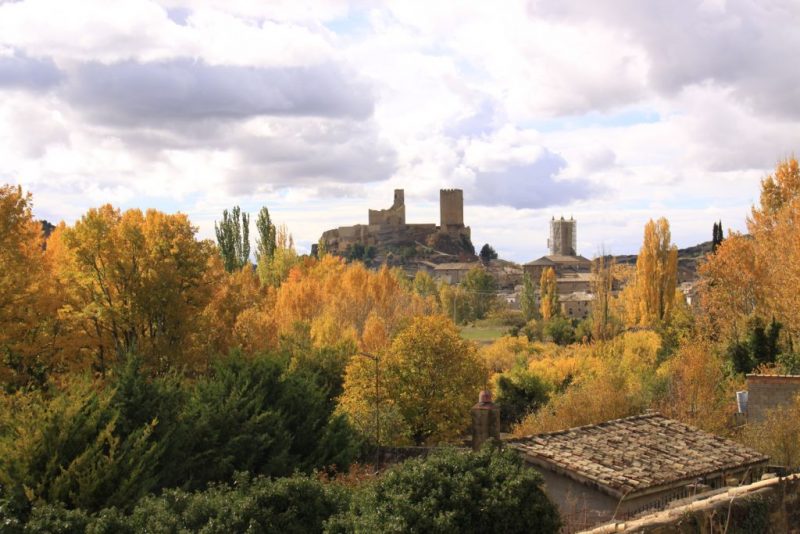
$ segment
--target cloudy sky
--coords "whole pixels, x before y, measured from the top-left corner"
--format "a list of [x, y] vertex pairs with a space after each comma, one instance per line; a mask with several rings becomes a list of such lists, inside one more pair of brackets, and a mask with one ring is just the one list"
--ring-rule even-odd
[[266, 204], [277, 221], [285, 223], [305, 251], [329, 227], [366, 222], [368, 208], [388, 207], [394, 188], [405, 188], [408, 222], [438, 222], [438, 189], [464, 188], [466, 221], [478, 246], [488, 241], [506, 258], [525, 262], [546, 253], [547, 220], [562, 215], [578, 218], [578, 251], [590, 257], [602, 246], [618, 254], [638, 251], [644, 222], [651, 217], [668, 216], [679, 247], [710, 239], [712, 223], [721, 218], [726, 228], [742, 229], [750, 205], [757, 200], [759, 181], [780, 160], [800, 150], [800, 4], [797, 0], [609, 1], [549, 0], [369, 1], [307, 0], [0, 0], [0, 183], [19, 183], [33, 193], [37, 217], [72, 222], [90, 207], [105, 204], [186, 212], [207, 238], [223, 208], [237, 204], [253, 213]]

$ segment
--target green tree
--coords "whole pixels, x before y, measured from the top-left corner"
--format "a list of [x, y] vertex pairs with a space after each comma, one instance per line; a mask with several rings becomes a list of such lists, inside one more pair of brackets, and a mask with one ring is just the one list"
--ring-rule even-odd
[[443, 450], [422, 459], [409, 460], [392, 468], [373, 483], [356, 493], [347, 511], [328, 522], [328, 532], [377, 533], [402, 532], [423, 532], [435, 534], [500, 532], [509, 533], [557, 533], [562, 524], [556, 508], [543, 491], [541, 474], [525, 466], [517, 453], [509, 450], [503, 451], [487, 446], [478, 453]]
[[274, 256], [276, 248], [276, 227], [272, 222], [267, 207], [262, 207], [259, 212], [257, 217], [256, 224], [258, 235], [256, 242], [256, 259], [257, 263], [261, 262], [262, 258], [266, 261], [271, 261]]
[[526, 323], [536, 317], [538, 310], [534, 284], [529, 273], [525, 272], [523, 276], [523, 280], [522, 289], [520, 295], [520, 308]]
[[559, 316], [555, 316], [545, 323], [543, 330], [544, 335], [558, 345], [569, 345], [575, 341], [575, 329], [569, 319]]
[[108, 391], [100, 391], [88, 380], [80, 378], [71, 381], [64, 392], [46, 396], [40, 393], [2, 397], [0, 409], [0, 485], [21, 511], [40, 501], [63, 504], [92, 511], [111, 506], [126, 507], [156, 486], [160, 448], [153, 435], [157, 420], [148, 421], [122, 436], [116, 427], [120, 412], [112, 403], [112, 397]]
[[492, 246], [487, 243], [484, 244], [479, 253], [479, 257], [483, 263], [488, 263], [490, 260], [498, 258], [498, 254]]
[[497, 283], [493, 276], [486, 270], [481, 267], [473, 267], [465, 276], [461, 284], [463, 288], [468, 294], [473, 319], [482, 319], [486, 317], [496, 300]]
[[350, 428], [341, 416], [332, 416], [326, 394], [309, 374], [286, 372], [286, 364], [274, 357], [259, 357], [251, 359], [235, 354], [216, 363], [213, 375], [197, 383], [182, 418], [190, 435], [183, 452], [185, 458], [174, 477], [176, 483], [190, 489], [202, 488], [209, 482], [230, 480], [236, 470], [272, 476], [285, 476], [297, 469], [305, 470], [334, 465], [346, 468], [356, 453], [356, 443]]
[[721, 245], [724, 239], [724, 234], [722, 224], [720, 220], [718, 223], [714, 223], [713, 227], [712, 246], [712, 253], [716, 252], [717, 248]]
[[497, 404], [500, 409], [501, 421], [507, 430], [518, 423], [530, 413], [534, 412], [546, 403], [549, 397], [549, 386], [536, 375], [526, 370], [512, 370], [511, 372], [499, 375], [497, 379]]
[[235, 206], [230, 214], [227, 209], [223, 211], [223, 217], [220, 223], [215, 222], [215, 231], [220, 254], [227, 272], [232, 272], [240, 269], [249, 262], [250, 249], [249, 236], [249, 214], [241, 212], [240, 206]]
[[606, 255], [604, 250], [600, 254], [593, 263], [593, 277], [591, 285], [593, 297], [591, 316], [592, 322], [591, 334], [594, 339], [601, 340], [606, 340], [612, 337], [613, 322], [611, 315], [611, 305], [614, 276], [614, 257]]

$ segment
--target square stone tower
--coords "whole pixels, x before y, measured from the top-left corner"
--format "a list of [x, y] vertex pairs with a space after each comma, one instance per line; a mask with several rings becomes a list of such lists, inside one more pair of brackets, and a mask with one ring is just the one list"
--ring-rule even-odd
[[463, 191], [460, 189], [442, 189], [440, 192], [440, 220], [441, 230], [444, 231], [451, 227], [464, 227], [463, 210]]
[[550, 255], [577, 256], [576, 243], [576, 222], [572, 217], [566, 221], [563, 216], [559, 219], [552, 218], [550, 226], [550, 237], [548, 240], [548, 246], [550, 251]]

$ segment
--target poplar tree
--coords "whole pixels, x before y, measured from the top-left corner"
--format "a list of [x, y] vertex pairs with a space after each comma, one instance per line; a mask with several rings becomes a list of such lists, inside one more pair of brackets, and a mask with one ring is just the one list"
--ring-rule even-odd
[[219, 249], [226, 271], [231, 272], [240, 269], [249, 262], [250, 249], [249, 236], [249, 217], [248, 213], [242, 213], [239, 206], [235, 206], [230, 214], [227, 209], [223, 211], [223, 218], [221, 222], [215, 222], [215, 230]]
[[262, 258], [267, 261], [271, 261], [274, 256], [276, 247], [276, 228], [270, 217], [267, 207], [262, 207], [258, 214], [256, 224], [258, 235], [256, 242], [256, 257], [257, 263], [262, 261]]
[[635, 298], [638, 305], [640, 323], [645, 326], [652, 326], [662, 321], [668, 321], [675, 301], [675, 294], [677, 286], [677, 247], [671, 243], [671, 236], [668, 219], [660, 218], [656, 223], [652, 219], [645, 225], [643, 246], [637, 259], [636, 270], [636, 285]]
[[547, 321], [559, 313], [556, 274], [552, 267], [547, 267], [542, 273], [540, 281], [540, 285], [541, 305], [540, 309], [542, 318]]
[[536, 305], [535, 287], [529, 273], [526, 272], [523, 276], [523, 286], [520, 295], [520, 308], [524, 317], [527, 322], [534, 318], [537, 312]]
[[605, 255], [605, 251], [601, 251], [599, 257], [595, 259], [592, 270], [594, 275], [591, 284], [594, 297], [592, 305], [592, 335], [594, 339], [603, 340], [607, 339], [610, 334], [610, 306], [613, 284], [614, 257]]

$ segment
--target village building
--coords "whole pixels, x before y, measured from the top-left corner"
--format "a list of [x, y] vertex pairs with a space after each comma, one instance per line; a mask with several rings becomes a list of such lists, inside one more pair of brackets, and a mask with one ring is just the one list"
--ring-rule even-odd
[[591, 312], [594, 295], [585, 291], [576, 291], [565, 295], [559, 295], [559, 304], [562, 316], [571, 319], [587, 319]]
[[655, 413], [641, 415], [507, 441], [508, 445], [522, 454], [525, 461], [544, 476], [545, 490], [569, 525], [585, 528], [614, 519], [624, 519], [648, 510], [663, 508], [672, 501], [721, 487], [758, 480], [767, 464], [768, 457], [735, 442], [703, 431]]
[[455, 262], [453, 263], [444, 263], [436, 265], [433, 271], [434, 278], [449, 284], [458, 284], [462, 282], [470, 270], [482, 265], [478, 262]]

